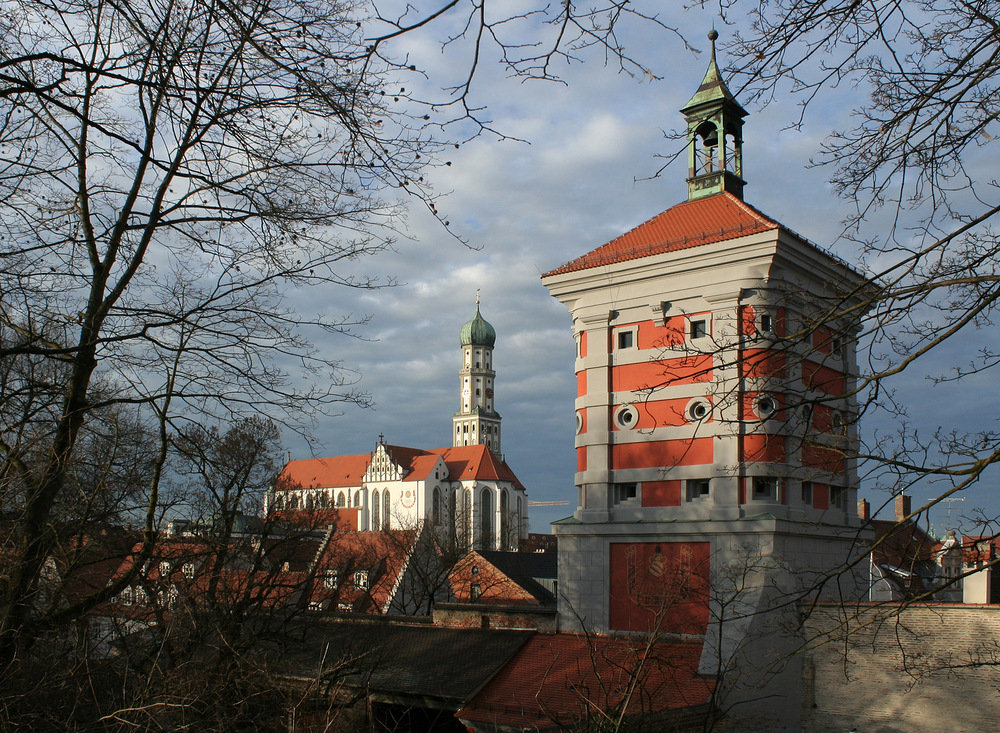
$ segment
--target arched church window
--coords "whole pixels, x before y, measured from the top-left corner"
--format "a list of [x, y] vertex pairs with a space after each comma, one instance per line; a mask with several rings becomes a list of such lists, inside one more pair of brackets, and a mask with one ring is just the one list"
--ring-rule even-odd
[[346, 500], [345, 493], [342, 491], [338, 493], [336, 504], [336, 508], [344, 508], [346, 505]]
[[522, 498], [518, 495], [516, 505], [516, 515], [514, 516], [516, 532], [516, 537], [518, 541], [520, 540], [521, 524], [523, 513]]
[[500, 499], [500, 530], [501, 550], [509, 549], [510, 541], [510, 520], [509, 497], [506, 488], [501, 492]]
[[462, 536], [463, 546], [467, 548], [471, 545], [472, 509], [472, 492], [471, 489], [463, 492], [462, 529]]
[[383, 493], [383, 516], [382, 521], [384, 530], [390, 530], [390, 494], [387, 488]]
[[493, 511], [492, 507], [491, 494], [489, 489], [484, 489], [481, 494], [480, 507], [480, 544], [483, 549], [491, 549], [493, 542]]
[[371, 527], [373, 531], [380, 529], [380, 503], [378, 491], [372, 491], [371, 512]]

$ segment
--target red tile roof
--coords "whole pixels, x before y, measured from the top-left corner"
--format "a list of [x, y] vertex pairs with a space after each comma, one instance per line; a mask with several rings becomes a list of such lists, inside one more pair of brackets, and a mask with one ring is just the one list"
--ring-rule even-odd
[[698, 676], [697, 670], [702, 643], [660, 643], [648, 645], [641, 639], [557, 634], [535, 636], [522, 648], [496, 677], [464, 708], [455, 714], [461, 720], [529, 730], [546, 730], [586, 721], [596, 710], [607, 711], [623, 706], [625, 715], [658, 715], [707, 703], [715, 682]]
[[325, 488], [359, 486], [371, 459], [371, 454], [309, 459], [290, 461], [282, 471], [277, 488]]
[[653, 255], [676, 251], [778, 229], [783, 227], [731, 193], [723, 193], [676, 205], [602, 246], [543, 275], [545, 277], [607, 265]]
[[[484, 445], [476, 445], [424, 450], [386, 444], [385, 448], [394, 461], [404, 469], [404, 481], [426, 480], [440, 456], [444, 460], [449, 472], [449, 479], [454, 481], [476, 479], [509, 481], [517, 488], [525, 488], [507, 464], [499, 459]], [[356, 455], [290, 461], [283, 470], [276, 489], [356, 487], [361, 485], [366, 470], [371, 460], [371, 454]]]
[[461, 480], [476, 479], [510, 481], [516, 488], [524, 488], [512, 470], [505, 462], [500, 460], [484, 445], [471, 445], [438, 449], [433, 449], [429, 452], [442, 456], [449, 470], [451, 480]]
[[[355, 611], [385, 614], [388, 610], [401, 575], [405, 570], [417, 539], [417, 530], [392, 530], [374, 532], [330, 531], [317, 559], [316, 568], [319, 573], [328, 570], [338, 571], [338, 588], [325, 589], [320, 582], [314, 587], [311, 599], [320, 602], [329, 610], [337, 610], [337, 604], [345, 603]], [[350, 575], [358, 571], [369, 572], [367, 588], [356, 588]]]

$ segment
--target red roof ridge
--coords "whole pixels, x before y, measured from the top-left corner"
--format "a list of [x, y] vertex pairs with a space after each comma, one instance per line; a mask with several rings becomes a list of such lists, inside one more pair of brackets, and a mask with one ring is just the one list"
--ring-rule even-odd
[[[728, 191], [715, 195], [679, 203], [654, 216], [605, 244], [541, 276], [544, 277], [606, 265], [652, 255], [704, 245], [770, 230], [787, 228]], [[721, 223], [721, 226], [705, 227], [706, 222]], [[711, 215], [697, 214], [702, 209], [706, 209]]]

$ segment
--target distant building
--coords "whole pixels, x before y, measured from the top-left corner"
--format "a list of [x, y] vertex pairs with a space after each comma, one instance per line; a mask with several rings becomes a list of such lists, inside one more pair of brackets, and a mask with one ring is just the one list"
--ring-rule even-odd
[[501, 455], [500, 417], [495, 410], [493, 351], [496, 339], [495, 329], [481, 316], [478, 301], [475, 317], [461, 328], [462, 367], [460, 371], [460, 410], [453, 415], [453, 447], [426, 450], [389, 445], [381, 437], [373, 452], [358, 455], [290, 461], [285, 467], [269, 500], [269, 510], [291, 515], [306, 511], [314, 522], [317, 514], [328, 513], [329, 523], [337, 523], [340, 528], [360, 530], [411, 529], [425, 522], [440, 539], [452, 539], [461, 547], [494, 550], [515, 550], [527, 532], [527, 498], [525, 488]]

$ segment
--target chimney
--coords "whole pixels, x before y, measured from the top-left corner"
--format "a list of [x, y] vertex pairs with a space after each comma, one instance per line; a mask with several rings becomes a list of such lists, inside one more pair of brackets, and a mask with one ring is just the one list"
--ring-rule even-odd
[[910, 497], [902, 493], [895, 496], [895, 519], [897, 523], [902, 522], [911, 512], [911, 506]]
[[867, 522], [871, 520], [870, 509], [870, 504], [868, 500], [864, 499], [860, 499], [858, 503], [858, 508], [857, 508], [859, 519], [863, 522]]

